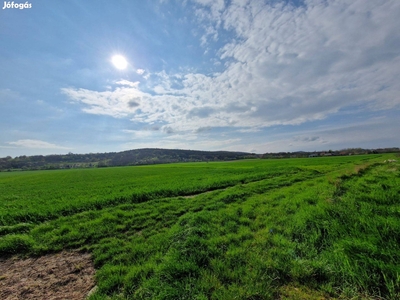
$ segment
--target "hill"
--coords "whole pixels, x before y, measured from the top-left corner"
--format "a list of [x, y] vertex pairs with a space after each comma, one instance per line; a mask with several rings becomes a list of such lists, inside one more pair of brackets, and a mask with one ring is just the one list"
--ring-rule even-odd
[[259, 156], [253, 153], [221, 151], [208, 151], [188, 150], [168, 149], [146, 148], [144, 149], [138, 149], [119, 152], [101, 153], [77, 154], [70, 153], [63, 155], [51, 155], [21, 156], [13, 158], [9, 156], [4, 158], [0, 158], [0, 171], [23, 170], [67, 169], [74, 168], [86, 168], [97, 167], [120, 166], [145, 165], [151, 164], [172, 163], [180, 162], [223, 161], [250, 158], [256, 158]]

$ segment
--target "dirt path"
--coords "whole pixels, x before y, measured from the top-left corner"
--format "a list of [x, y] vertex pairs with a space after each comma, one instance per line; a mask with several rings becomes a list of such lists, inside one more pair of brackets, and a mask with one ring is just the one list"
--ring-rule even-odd
[[95, 270], [92, 263], [90, 254], [82, 253], [76, 251], [70, 252], [64, 251], [57, 254], [46, 255], [38, 258], [30, 258], [22, 260], [13, 258], [5, 260], [0, 258], [0, 299], [4, 300], [35, 299], [57, 300], [66, 299], [85, 299], [90, 291], [95, 285], [94, 278]]

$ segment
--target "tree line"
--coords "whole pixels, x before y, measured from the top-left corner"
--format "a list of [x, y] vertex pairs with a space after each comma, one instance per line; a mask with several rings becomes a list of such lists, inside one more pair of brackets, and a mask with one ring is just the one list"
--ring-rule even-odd
[[9, 156], [4, 158], [0, 158], [0, 171], [23, 170], [35, 170], [58, 169], [103, 167], [118, 166], [126, 166], [184, 162], [224, 161], [259, 157], [256, 154], [243, 152], [215, 151], [181, 150], [147, 148], [118, 152], [77, 154], [71, 153], [60, 155], [50, 155], [20, 156], [13, 158]]

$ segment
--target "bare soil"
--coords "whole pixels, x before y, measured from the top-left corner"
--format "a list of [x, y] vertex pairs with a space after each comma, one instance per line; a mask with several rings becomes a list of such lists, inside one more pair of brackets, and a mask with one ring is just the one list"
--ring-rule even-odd
[[4, 259], [0, 259], [0, 299], [5, 300], [18, 300], [22, 299], [26, 300], [39, 299], [53, 300], [70, 299], [85, 299], [90, 291], [95, 285], [94, 278], [95, 271], [90, 254], [73, 251], [63, 251], [63, 252], [44, 256], [36, 258], [20, 259], [16, 258]]

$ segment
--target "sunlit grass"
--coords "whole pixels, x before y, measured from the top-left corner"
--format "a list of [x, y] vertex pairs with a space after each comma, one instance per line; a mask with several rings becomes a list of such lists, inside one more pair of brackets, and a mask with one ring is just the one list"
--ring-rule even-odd
[[[83, 211], [62, 216], [55, 214], [46, 223], [36, 219], [35, 223], [17, 223], [17, 218], [1, 227], [0, 250], [1, 255], [21, 254], [33, 255], [78, 248], [92, 253], [97, 272], [96, 277], [98, 289], [89, 299], [321, 299], [325, 298], [360, 299], [377, 298], [396, 299], [400, 298], [400, 201], [400, 165], [382, 163], [386, 158], [366, 156], [299, 160], [249, 161], [215, 164], [184, 164], [142, 168], [144, 190], [150, 194], [161, 187], [170, 192], [157, 194], [142, 201], [116, 201], [114, 205], [104, 204], [105, 199], [95, 210], [83, 203], [75, 202]], [[115, 168], [108, 171], [115, 175], [121, 171], [125, 177], [136, 168]], [[118, 180], [108, 181], [98, 174], [92, 173], [105, 184], [118, 187]], [[157, 171], [165, 176], [165, 182], [155, 180]], [[33, 204], [19, 213], [32, 213]], [[76, 193], [72, 192], [63, 199], [72, 199]], [[201, 193], [189, 199], [182, 196]], [[23, 174], [10, 177], [24, 179]], [[100, 180], [92, 185], [102, 187]], [[131, 195], [142, 190], [131, 189]], [[43, 215], [54, 213], [48, 209]]]

